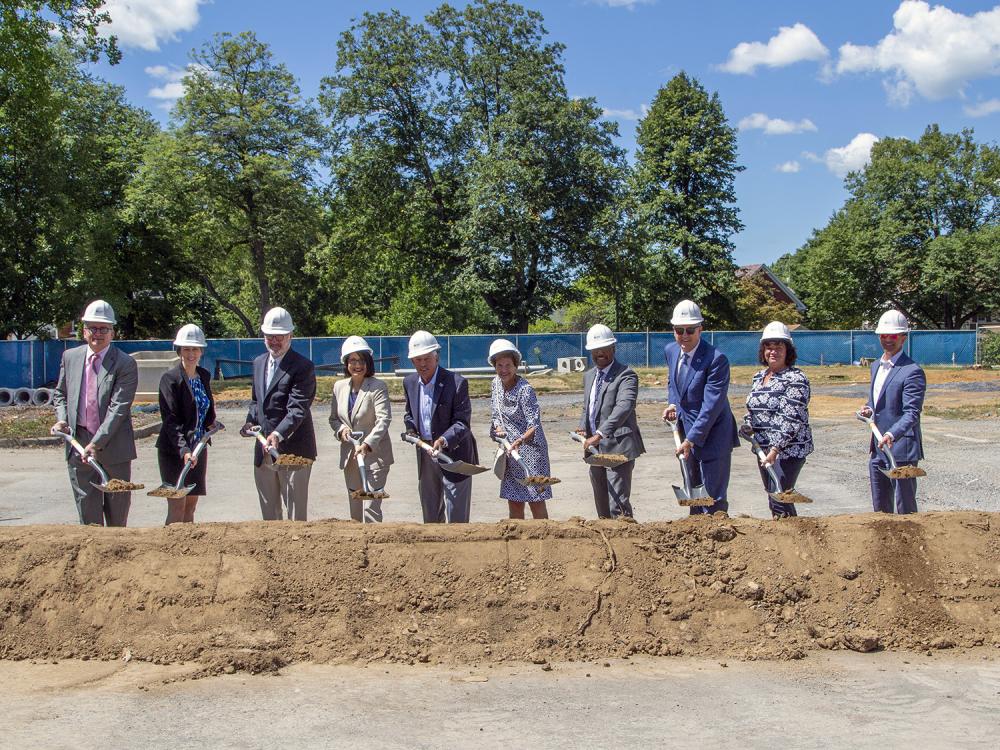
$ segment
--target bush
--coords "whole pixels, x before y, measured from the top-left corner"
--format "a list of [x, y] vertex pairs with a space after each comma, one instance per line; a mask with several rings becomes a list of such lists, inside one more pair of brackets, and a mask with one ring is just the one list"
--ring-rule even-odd
[[376, 336], [382, 334], [381, 325], [358, 314], [341, 314], [328, 316], [324, 318], [326, 336], [348, 336], [352, 335], [367, 336]]
[[992, 332], [984, 332], [981, 336], [979, 344], [979, 362], [984, 365], [995, 366], [1000, 366], [1000, 334]]

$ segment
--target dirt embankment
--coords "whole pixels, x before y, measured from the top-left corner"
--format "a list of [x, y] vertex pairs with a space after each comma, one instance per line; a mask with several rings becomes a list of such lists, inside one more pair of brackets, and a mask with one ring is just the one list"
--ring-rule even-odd
[[460, 527], [394, 525], [361, 527], [347, 522], [211, 524], [161, 529], [122, 530], [73, 527], [0, 528], [0, 659], [131, 658], [157, 662], [196, 661], [208, 672], [273, 669], [294, 661], [489, 662], [597, 659], [638, 653], [738, 658], [798, 658], [817, 648], [920, 650], [1000, 644], [1000, 522], [984, 512], [926, 513], [905, 518], [874, 515], [770, 521], [716, 518], [645, 524], [602, 522], [508, 522]]

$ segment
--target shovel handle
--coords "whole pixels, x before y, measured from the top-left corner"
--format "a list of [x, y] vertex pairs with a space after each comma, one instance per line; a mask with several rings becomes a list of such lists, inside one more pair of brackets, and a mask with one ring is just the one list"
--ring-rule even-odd
[[106, 472], [96, 459], [95, 457], [86, 455], [85, 449], [75, 437], [68, 433], [53, 428], [49, 431], [53, 436], [58, 436], [66, 440], [79, 455], [82, 461], [90, 465], [97, 471], [101, 478], [103, 485], [107, 485], [110, 480]]
[[[586, 438], [578, 433], [572, 431], [568, 431], [569, 436], [574, 440], [580, 443], [585, 443]], [[600, 455], [598, 449], [594, 446], [590, 446], [588, 449], [591, 454], [596, 455]]]
[[435, 448], [417, 436], [407, 433], [403, 433], [401, 437], [403, 441], [414, 445], [424, 450], [433, 458], [444, 464], [454, 463], [452, 459], [439, 451], [435, 454]]
[[[860, 411], [856, 413], [857, 419], [866, 423], [869, 427], [876, 441], [876, 447], [882, 442], [883, 436], [875, 423], [873, 418], [862, 415]], [[890, 449], [882, 445], [880, 448], [888, 460], [892, 470], [898, 468], [894, 457]]]
[[273, 461], [277, 462], [279, 455], [278, 451], [274, 448], [267, 445], [267, 441], [262, 433], [262, 429], [259, 425], [255, 425], [248, 430], [248, 432], [255, 437], [265, 451], [269, 454]]

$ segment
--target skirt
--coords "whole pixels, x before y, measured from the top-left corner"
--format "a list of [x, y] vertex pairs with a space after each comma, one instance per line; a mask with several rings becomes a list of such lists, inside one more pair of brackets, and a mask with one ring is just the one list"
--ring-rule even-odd
[[[161, 483], [175, 486], [184, 465], [184, 463], [175, 451], [168, 451], [158, 450], [158, 461]], [[206, 494], [206, 480], [208, 449], [207, 446], [199, 456], [197, 465], [190, 470], [185, 479], [185, 485], [195, 485], [189, 494], [195, 496], [202, 496]]]

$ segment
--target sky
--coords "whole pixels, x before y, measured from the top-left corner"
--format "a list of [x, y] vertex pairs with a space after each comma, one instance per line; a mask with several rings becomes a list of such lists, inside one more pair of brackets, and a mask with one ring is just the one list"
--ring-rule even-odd
[[[866, 164], [872, 144], [883, 137], [918, 138], [930, 123], [949, 133], [972, 127], [979, 142], [997, 144], [1000, 122], [1000, 4], [954, 0], [937, 6], [920, 0], [840, 0], [836, 2], [721, 0], [532, 0], [521, 4], [542, 13], [551, 40], [565, 44], [566, 83], [571, 97], [593, 97], [619, 129], [621, 147], [634, 153], [636, 125], [661, 86], [682, 69], [719, 97], [730, 124], [738, 130], [738, 160], [746, 168], [736, 179], [737, 206], [746, 229], [734, 237], [736, 263], [768, 263], [800, 247], [846, 200], [843, 175]], [[125, 87], [130, 100], [167, 124], [170, 107], [183, 90], [183, 75], [192, 51], [217, 33], [252, 30], [295, 75], [305, 96], [316, 97], [322, 77], [336, 72], [336, 40], [362, 12], [395, 9], [417, 20], [442, 3], [419, 0], [326, 0], [318, 3], [301, 0], [109, 0], [106, 5], [124, 57], [118, 66], [95, 65], [100, 77]]]

